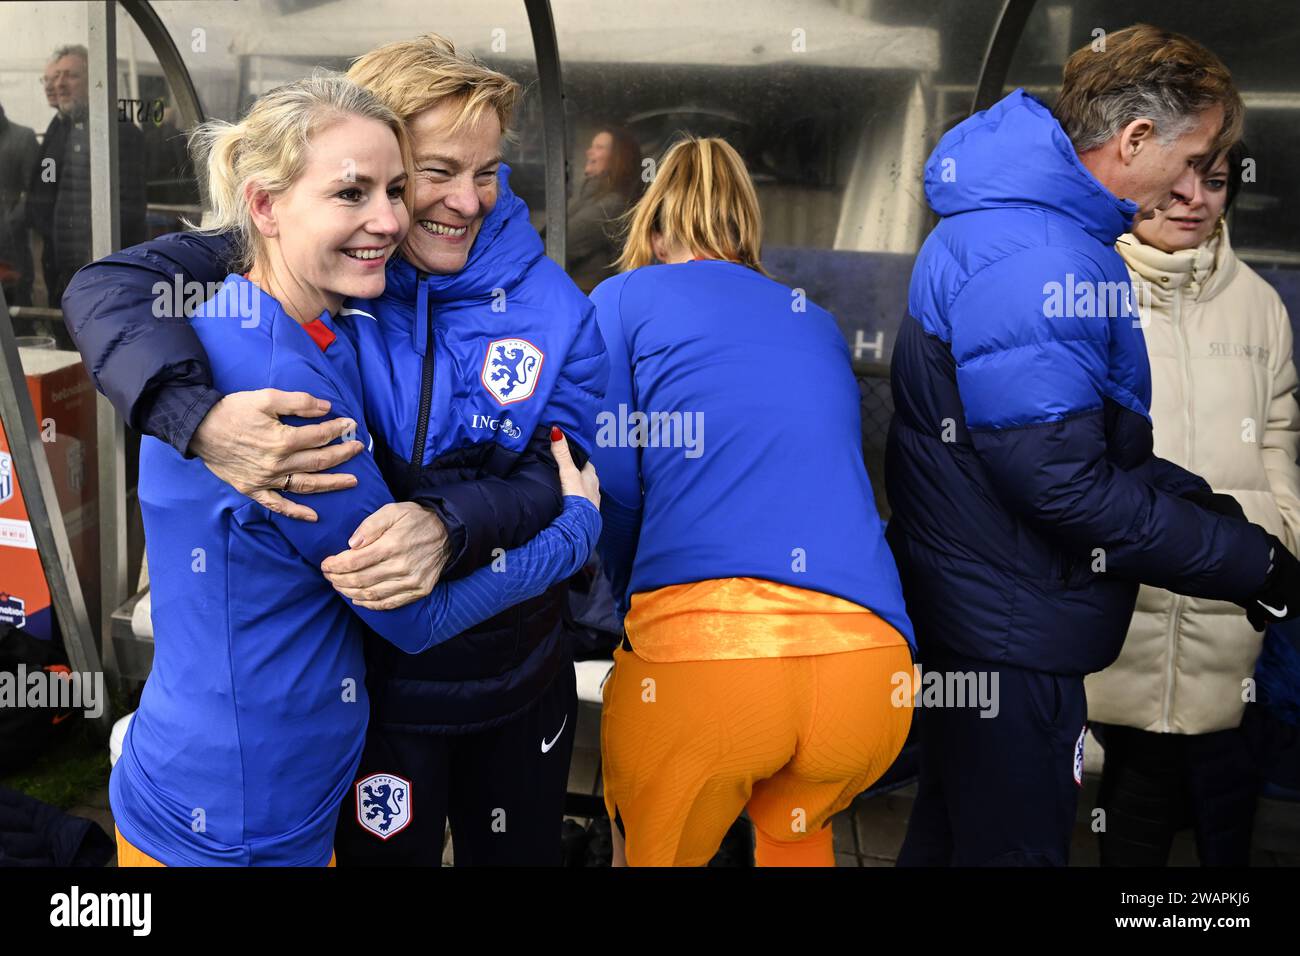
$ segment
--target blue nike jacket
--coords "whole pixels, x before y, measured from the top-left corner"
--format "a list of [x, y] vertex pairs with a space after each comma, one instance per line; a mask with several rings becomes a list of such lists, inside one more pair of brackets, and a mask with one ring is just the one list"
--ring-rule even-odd
[[887, 490], [893, 513], [888, 532], [922, 655], [931, 647], [1047, 672], [1081, 674], [1101, 669], [1117, 658], [1141, 582], [1196, 596], [1244, 601], [1262, 586], [1269, 566], [1269, 543], [1262, 528], [1208, 512], [1178, 496], [1207, 486], [1201, 479], [1152, 455], [1149, 365], [1126, 270], [1112, 244], [1132, 225], [1136, 204], [1114, 196], [1082, 165], [1065, 133], [1046, 107], [1019, 89], [946, 133], [927, 161], [925, 194], [941, 220], [918, 253], [891, 369], [894, 407], [886, 460]]
[[[154, 665], [110, 782], [115, 822], [132, 845], [168, 865], [325, 865], [330, 858], [339, 807], [359, 765], [369, 716], [362, 646], [368, 628], [406, 654], [428, 649], [574, 573], [585, 562], [599, 532], [598, 514], [586, 499], [570, 497], [563, 515], [523, 548], [507, 552], [499, 568], [485, 567], [455, 582], [439, 583], [427, 598], [385, 613], [358, 608], [336, 592], [318, 569], [323, 558], [343, 550], [359, 522], [392, 499], [372, 451], [363, 452], [338, 469], [357, 476], [356, 487], [313, 497], [321, 519], [313, 524], [276, 515], [227, 486], [202, 464], [154, 438], [142, 444], [139, 488], [149, 561], [156, 648]], [[362, 415], [365, 384], [353, 345], [326, 314], [304, 328], [247, 279], [232, 274], [192, 324], [208, 352], [215, 384], [228, 392], [270, 387], [311, 393], [331, 403], [331, 415], [356, 419], [362, 445], [372, 444]]]
[[[436, 509], [450, 533], [453, 554], [443, 578], [456, 579], [533, 537], [561, 512], [561, 494], [548, 436], [551, 423], [564, 429], [580, 467], [593, 445], [595, 416], [607, 374], [607, 361], [591, 303], [545, 254], [524, 204], [508, 187], [509, 168], [502, 166], [498, 201], [481, 226], [464, 269], [452, 275], [426, 275], [396, 256], [388, 265], [386, 293], [373, 303], [352, 302], [336, 323], [358, 348], [366, 384], [366, 418], [375, 441], [375, 457], [396, 499], [419, 501]], [[184, 455], [197, 424], [223, 393], [213, 384], [209, 358], [176, 302], [225, 277], [231, 244], [226, 238], [179, 232], [114, 254], [80, 270], [63, 298], [65, 321], [97, 385], [132, 426], [168, 442]], [[405, 657], [380, 640], [369, 644], [374, 719], [391, 729], [457, 734], [503, 723], [528, 707], [569, 660], [560, 625], [566, 590], [563, 583], [425, 655]]]

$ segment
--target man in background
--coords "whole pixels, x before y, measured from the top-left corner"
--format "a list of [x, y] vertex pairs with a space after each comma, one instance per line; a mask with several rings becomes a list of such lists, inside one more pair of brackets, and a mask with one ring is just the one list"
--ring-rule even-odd
[[[57, 308], [68, 283], [77, 270], [91, 261], [91, 178], [88, 103], [88, 52], [82, 45], [60, 47], [51, 58], [50, 69], [58, 112], [47, 129], [31, 183], [29, 199], [29, 221], [44, 241], [42, 264], [49, 306]], [[145, 240], [145, 187], [142, 138], [139, 129], [127, 120], [118, 122], [120, 235], [123, 247]]]
[[26, 214], [26, 196], [38, 154], [38, 146], [34, 131], [9, 120], [0, 105], [0, 283], [8, 305], [30, 305], [34, 278], [32, 257], [27, 235]]

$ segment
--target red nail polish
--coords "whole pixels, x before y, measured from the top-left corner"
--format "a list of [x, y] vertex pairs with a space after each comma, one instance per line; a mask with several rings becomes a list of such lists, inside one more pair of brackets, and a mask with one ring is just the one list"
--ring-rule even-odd
[[552, 426], [551, 433], [551, 441], [560, 441], [564, 438], [562, 431], [556, 426]]

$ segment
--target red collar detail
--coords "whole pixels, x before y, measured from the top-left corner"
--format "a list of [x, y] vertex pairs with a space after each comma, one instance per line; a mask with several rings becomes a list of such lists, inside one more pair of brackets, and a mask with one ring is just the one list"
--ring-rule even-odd
[[323, 353], [336, 337], [326, 324], [317, 319], [301, 326], [320, 348]]
[[[313, 340], [323, 352], [331, 345], [337, 336], [324, 323], [317, 319], [301, 326]], [[245, 273], [242, 277], [251, 282], [250, 273]]]

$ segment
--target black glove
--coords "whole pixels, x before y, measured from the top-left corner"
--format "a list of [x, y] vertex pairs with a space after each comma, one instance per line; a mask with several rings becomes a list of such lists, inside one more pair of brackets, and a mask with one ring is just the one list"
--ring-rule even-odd
[[1269, 535], [1270, 550], [1270, 568], [1262, 589], [1244, 604], [1249, 622], [1258, 631], [1264, 631], [1267, 625], [1300, 617], [1300, 563], [1275, 536]]
[[1205, 509], [1218, 514], [1244, 521], [1248, 520], [1239, 502], [1231, 495], [1216, 493], [1212, 491], [1203, 491], [1198, 489], [1185, 493], [1181, 497]]

